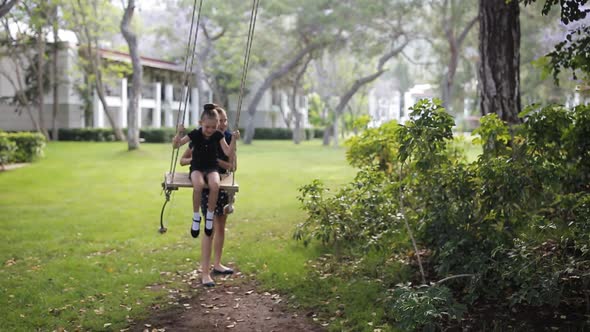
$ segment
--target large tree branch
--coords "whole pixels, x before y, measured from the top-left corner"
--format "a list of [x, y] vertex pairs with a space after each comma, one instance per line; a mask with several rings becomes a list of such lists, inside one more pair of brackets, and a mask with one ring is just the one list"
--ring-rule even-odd
[[256, 112], [256, 107], [262, 97], [264, 93], [271, 85], [274, 81], [280, 78], [286, 74], [295, 67], [301, 60], [304, 56], [321, 46], [321, 44], [314, 43], [316, 44], [311, 44], [302, 49], [298, 52], [288, 61], [274, 71], [270, 73], [256, 93], [253, 98], [248, 108], [248, 112], [252, 117]]
[[20, 1], [18, 0], [9, 0], [8, 2], [4, 1], [2, 5], [0, 5], [0, 18], [6, 15], [12, 8], [15, 5]]
[[324, 43], [312, 43], [309, 44], [298, 52], [289, 60], [277, 69], [269, 74], [255, 93], [248, 107], [248, 113], [252, 119], [248, 125], [244, 139], [245, 143], [248, 144], [252, 141], [254, 134], [254, 123], [253, 119], [257, 110], [257, 106], [262, 98], [267, 89], [271, 86], [274, 81], [282, 77], [298, 65], [298, 63], [308, 54], [324, 46]]
[[478, 17], [476, 16], [471, 20], [463, 30], [459, 36], [457, 40], [458, 45], [461, 45], [469, 32], [478, 21]]

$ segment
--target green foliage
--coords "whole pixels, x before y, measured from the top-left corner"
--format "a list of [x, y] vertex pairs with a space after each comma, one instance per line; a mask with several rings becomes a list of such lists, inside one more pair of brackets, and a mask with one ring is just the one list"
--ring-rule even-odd
[[0, 165], [2, 165], [6, 164], [12, 160], [14, 159], [14, 155], [17, 147], [15, 142], [11, 141], [8, 137], [0, 132]]
[[[580, 303], [590, 282], [587, 272], [590, 255], [590, 175], [590, 106], [578, 106], [572, 109], [551, 105], [543, 107], [532, 105], [520, 114], [523, 119], [522, 125], [509, 127], [494, 114], [483, 117], [474, 142], [482, 144], [482, 154], [469, 164], [450, 141], [452, 121], [437, 102], [421, 101], [413, 107], [412, 118], [403, 126], [392, 123], [369, 130], [350, 140], [347, 158], [351, 164], [361, 168], [355, 180], [339, 192], [329, 197], [318, 182], [302, 188], [300, 200], [309, 217], [298, 231], [296, 238], [309, 240], [315, 237], [328, 246], [367, 249], [373, 247], [401, 249], [400, 238], [408, 240], [408, 235], [400, 225], [402, 215], [414, 230], [418, 247], [426, 249], [426, 268], [431, 281], [458, 274], [470, 274], [473, 278], [453, 279], [452, 284], [458, 301], [473, 303], [476, 299], [505, 303], [514, 310], [524, 306], [555, 306], [566, 303]], [[448, 319], [431, 310], [417, 308], [409, 311], [406, 301], [419, 307], [422, 302], [433, 301], [434, 294], [405, 289], [405, 293], [398, 289], [399, 302], [390, 319], [407, 322], [401, 328], [431, 328]], [[448, 306], [453, 296], [448, 292]], [[423, 310], [434, 316], [422, 315]]]
[[[105, 142], [115, 141], [114, 130], [107, 128], [78, 128], [62, 129], [59, 130], [59, 139], [62, 141], [90, 141]], [[140, 137], [147, 143], [167, 143], [172, 141], [172, 137], [176, 134], [175, 129], [171, 128], [142, 128], [140, 131]], [[292, 130], [287, 128], [255, 128], [256, 139], [263, 140], [288, 140], [292, 139]], [[306, 129], [306, 138], [309, 140], [315, 138], [321, 137], [323, 131], [316, 129]]]
[[397, 190], [384, 173], [372, 171], [370, 168], [359, 171], [354, 181], [331, 196], [327, 196], [327, 191], [321, 181], [315, 180], [311, 183], [300, 188], [299, 200], [308, 214], [307, 220], [303, 223], [298, 224], [293, 237], [298, 240], [303, 240], [306, 245], [313, 239], [319, 240], [325, 245], [334, 245], [340, 248], [359, 245], [364, 248], [382, 247], [396, 235], [401, 227], [399, 216], [395, 213], [397, 205], [394, 194]]
[[466, 310], [465, 306], [456, 302], [452, 294], [451, 290], [443, 286], [432, 286], [424, 285], [416, 287], [412, 287], [405, 285], [399, 285], [391, 291], [391, 295], [389, 299], [388, 309], [397, 326], [403, 331], [437, 331], [441, 328], [439, 322], [460, 319]]
[[293, 133], [291, 129], [287, 128], [255, 128], [255, 133], [254, 135], [256, 139], [266, 140], [271, 139], [288, 140], [292, 139]]
[[318, 94], [315, 93], [310, 95], [309, 100], [308, 116], [309, 122], [312, 126], [318, 127], [322, 127], [327, 125], [330, 121], [323, 115], [328, 106], [321, 98]]
[[[574, 79], [577, 79], [576, 71], [581, 71], [585, 77], [586, 81], [590, 78], [590, 26], [583, 24], [578, 25], [570, 28], [564, 40], [556, 45], [553, 51], [546, 55], [550, 60], [550, 70], [552, 71], [555, 83], [559, 82], [558, 77], [562, 69], [566, 69], [570, 71]], [[559, 4], [560, 8], [561, 22], [565, 25], [583, 20], [586, 16], [588, 12], [586, 5], [588, 0], [573, 0], [567, 1], [545, 0], [542, 12], [545, 16], [551, 11], [554, 6]], [[538, 0], [524, 0], [525, 6]]]
[[60, 128], [59, 131], [59, 140], [64, 141], [92, 141], [101, 142], [108, 141], [106, 142], [115, 141], [115, 137], [114, 133], [112, 129], [100, 128], [72, 128], [68, 129]]
[[150, 143], [167, 143], [171, 142], [177, 131], [173, 128], [140, 128], [140, 138], [144, 140], [145, 142]]
[[480, 123], [480, 127], [473, 132], [474, 135], [480, 136], [474, 139], [474, 143], [482, 145], [484, 152], [481, 156], [497, 157], [495, 156], [506, 155], [510, 150], [509, 143], [511, 138], [507, 127], [499, 117], [497, 114], [490, 114], [481, 118]]
[[452, 139], [453, 135], [452, 130], [454, 123], [452, 116], [448, 114], [442, 106], [442, 102], [437, 99], [431, 100], [423, 99], [410, 108], [410, 121], [403, 125], [398, 133], [400, 145], [399, 152], [399, 158], [401, 162], [406, 162], [411, 157], [419, 162], [416, 166], [425, 168], [433, 166], [431, 163], [436, 163], [446, 147], [446, 140]]
[[376, 128], [372, 128], [368, 129], [357, 136], [353, 136], [347, 140], [346, 144], [348, 148], [346, 154], [348, 162], [354, 167], [376, 166], [379, 170], [391, 173], [397, 168], [397, 152], [399, 148], [399, 144], [395, 138], [401, 128], [396, 121], [391, 121]]
[[16, 133], [0, 133], [0, 137], [3, 137], [9, 141], [14, 143], [16, 149], [8, 162], [15, 162], [19, 163], [28, 162], [32, 162], [43, 156], [43, 150], [46, 144], [46, 139], [41, 133], [19, 132]]

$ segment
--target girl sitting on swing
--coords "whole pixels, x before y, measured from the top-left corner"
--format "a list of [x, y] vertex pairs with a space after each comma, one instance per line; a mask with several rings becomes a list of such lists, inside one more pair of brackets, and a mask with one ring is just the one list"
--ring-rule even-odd
[[173, 145], [175, 149], [190, 141], [193, 148], [189, 177], [192, 183], [194, 192], [193, 197], [193, 213], [191, 231], [191, 235], [195, 238], [199, 236], [201, 217], [199, 211], [201, 203], [201, 194], [206, 183], [209, 188], [209, 196], [207, 204], [207, 209], [205, 216], [205, 235], [211, 236], [213, 229], [214, 212], [216, 205], [219, 192], [220, 176], [218, 171], [217, 156], [217, 151], [220, 147], [226, 156], [234, 158], [236, 139], [239, 139], [239, 131], [234, 131], [229, 146], [225, 139], [224, 134], [218, 131], [219, 119], [219, 115], [216, 109], [218, 105], [212, 104], [205, 104], [199, 123], [200, 127], [181, 137], [185, 130], [184, 126], [179, 125], [178, 132], [173, 139]]

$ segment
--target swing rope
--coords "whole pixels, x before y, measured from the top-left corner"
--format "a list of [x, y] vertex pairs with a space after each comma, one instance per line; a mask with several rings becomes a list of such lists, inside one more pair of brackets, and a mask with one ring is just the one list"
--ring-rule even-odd
[[[194, 0], [192, 14], [189, 38], [187, 45], [184, 70], [184, 96], [181, 100], [179, 105], [176, 129], [176, 135], [180, 134], [178, 128], [180, 124], [185, 122], [186, 113], [191, 85], [188, 74], [192, 73], [196, 51], [196, 46], [200, 21], [203, 0], [200, 0], [196, 24], [195, 28], [195, 17], [197, 0]], [[244, 90], [248, 69], [256, 19], [259, 5], [259, 0], [253, 0], [246, 50], [244, 56], [240, 89], [235, 125], [235, 129], [238, 127], [243, 100]], [[163, 224], [163, 216], [166, 205], [170, 200], [173, 187], [169, 187], [167, 179], [165, 179], [163, 186], [166, 197], [166, 200], [162, 208], [160, 218], [160, 233], [165, 233], [166, 229]], [[174, 178], [176, 166], [178, 159], [180, 147], [173, 147], [169, 171], [170, 177], [170, 183], [174, 183]], [[232, 186], [235, 186], [235, 180], [236, 158], [234, 157], [233, 164], [232, 181]], [[234, 156], [237, 148], [234, 144]], [[194, 34], [193, 40], [193, 29], [195, 29]]]
[[[184, 73], [183, 82], [184, 86], [183, 91], [184, 95], [179, 104], [176, 126], [176, 135], [179, 134], [178, 128], [180, 124], [185, 122], [186, 113], [191, 85], [189, 75], [193, 70], [198, 33], [200, 22], [203, 0], [200, 0], [196, 25], [195, 24], [195, 16], [197, 0], [194, 0], [191, 21], [189, 37], [186, 50], [184, 68]], [[180, 147], [173, 147], [169, 172], [171, 175], [171, 182], [175, 181], [174, 180], [175, 171], [179, 153]], [[194, 40], [193, 37], [193, 28], [195, 29], [194, 36]], [[189, 59], [189, 53], [190, 55], [190, 62]]]
[[[240, 92], [238, 100], [236, 119], [234, 128], [238, 129], [240, 116], [243, 100], [243, 94], [247, 75], [253, 38], [257, 15], [258, 12], [259, 0], [253, 0], [250, 18], [249, 28], [246, 49], [244, 56], [241, 81], [240, 88]], [[237, 146], [237, 141], [234, 145], [234, 151], [232, 179], [232, 186], [235, 185], [236, 158]]]

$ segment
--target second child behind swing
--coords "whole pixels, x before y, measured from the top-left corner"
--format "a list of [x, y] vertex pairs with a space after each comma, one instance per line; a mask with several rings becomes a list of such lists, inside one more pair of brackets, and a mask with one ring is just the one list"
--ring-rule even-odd
[[205, 218], [205, 234], [209, 237], [212, 233], [213, 227], [214, 211], [219, 193], [220, 179], [217, 162], [217, 151], [219, 146], [228, 157], [233, 158], [235, 149], [236, 139], [239, 139], [239, 131], [233, 131], [230, 144], [228, 145], [223, 134], [218, 130], [219, 118], [216, 104], [205, 104], [199, 123], [200, 127], [191, 131], [187, 134], [181, 137], [184, 133], [185, 128], [179, 124], [177, 136], [176, 134], [173, 139], [173, 145], [176, 149], [190, 141], [193, 148], [189, 177], [192, 183], [194, 192], [193, 199], [193, 213], [191, 231], [191, 235], [196, 238], [199, 235], [201, 218], [199, 211], [201, 204], [201, 193], [206, 183], [209, 188], [209, 198], [207, 204], [207, 211], [203, 211]]

